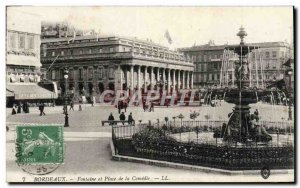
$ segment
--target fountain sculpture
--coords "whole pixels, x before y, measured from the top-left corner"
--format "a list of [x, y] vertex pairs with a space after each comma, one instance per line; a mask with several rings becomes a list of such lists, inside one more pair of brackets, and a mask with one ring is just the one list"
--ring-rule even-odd
[[272, 140], [271, 136], [263, 130], [257, 131], [259, 117], [255, 114], [250, 115], [250, 108], [249, 104], [257, 103], [259, 99], [267, 93], [266, 89], [262, 89], [254, 88], [250, 87], [250, 79], [249, 59], [247, 55], [253, 50], [257, 47], [245, 44], [244, 39], [247, 34], [242, 26], [237, 34], [240, 37], [241, 41], [239, 45], [226, 47], [225, 50], [233, 51], [237, 55], [238, 59], [234, 63], [234, 72], [236, 80], [234, 84], [231, 88], [226, 87], [225, 89], [216, 89], [212, 91], [213, 95], [222, 95], [222, 93], [226, 93], [224, 99], [226, 102], [235, 104], [235, 106], [232, 113], [229, 114], [229, 120], [227, 124], [223, 129], [224, 131], [222, 134], [224, 141], [232, 141], [236, 142], [243, 143], [254, 141], [258, 141], [267, 142]]

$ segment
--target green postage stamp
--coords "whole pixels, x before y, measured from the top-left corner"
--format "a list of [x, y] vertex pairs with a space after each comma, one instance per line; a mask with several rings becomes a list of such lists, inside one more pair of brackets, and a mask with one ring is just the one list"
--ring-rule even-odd
[[16, 143], [16, 162], [23, 165], [32, 164], [60, 164], [64, 162], [64, 150], [63, 131], [63, 127], [59, 125], [40, 125], [34, 126], [17, 126], [16, 129], [17, 136]]

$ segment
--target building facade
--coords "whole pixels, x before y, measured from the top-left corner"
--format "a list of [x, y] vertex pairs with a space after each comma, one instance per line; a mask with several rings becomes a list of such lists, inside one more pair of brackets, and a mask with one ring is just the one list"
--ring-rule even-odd
[[54, 38], [42, 39], [41, 52], [41, 61], [45, 69], [47, 69], [47, 78], [57, 82], [62, 94], [66, 89], [63, 73], [66, 67], [69, 71], [68, 84], [67, 89], [76, 95], [98, 96], [106, 89], [115, 90], [127, 90], [132, 92], [136, 90], [146, 91], [150, 89], [155, 89], [164, 88], [169, 92], [174, 90], [189, 89], [193, 89], [193, 78], [194, 64], [185, 57], [183, 53], [168, 50], [168, 48], [155, 44], [153, 42], [114, 36], [102, 36], [91, 35], [87, 36], [80, 36], [73, 38]]
[[[195, 64], [194, 77], [194, 82], [195, 88], [209, 87], [211, 86], [218, 85], [225, 79], [229, 85], [234, 83], [235, 76], [234, 75], [234, 65], [233, 61], [236, 60], [236, 56], [230, 52], [223, 49], [231, 45], [215, 45], [210, 41], [207, 45], [195, 46], [187, 48], [181, 48], [180, 50], [186, 55], [190, 56]], [[249, 56], [251, 73], [252, 73], [251, 78], [253, 85], [261, 86], [261, 80], [263, 80], [263, 84], [269, 85], [273, 82], [284, 78], [285, 68], [284, 63], [290, 58], [293, 53], [293, 50], [288, 43], [284, 42], [266, 42], [262, 43], [249, 43], [249, 45], [255, 46], [258, 48]], [[227, 62], [227, 65], [226, 76], [224, 76], [224, 66]], [[226, 59], [230, 61], [226, 62]], [[255, 63], [259, 61], [259, 63]], [[261, 69], [263, 72], [262, 74]]]
[[41, 79], [40, 47], [41, 42], [40, 38], [41, 30], [41, 21], [39, 16], [18, 9], [18, 7], [7, 7], [7, 30], [6, 37], [7, 35], [6, 58], [6, 93], [8, 101], [16, 101], [46, 99], [55, 98], [55, 93], [43, 88], [40, 83]]

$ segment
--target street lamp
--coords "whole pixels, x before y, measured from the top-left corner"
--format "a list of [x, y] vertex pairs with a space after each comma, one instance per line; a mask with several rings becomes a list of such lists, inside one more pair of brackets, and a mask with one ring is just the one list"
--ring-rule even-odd
[[64, 101], [65, 117], [65, 122], [64, 127], [69, 127], [68, 115], [67, 104], [67, 88], [68, 74], [69, 72], [67, 68], [65, 68], [64, 72], [65, 84], [65, 88]]
[[180, 129], [179, 133], [180, 131], [180, 141], [181, 143], [181, 138], [182, 124], [182, 119], [185, 117], [180, 113], [178, 116], [178, 117], [181, 121], [181, 125]]
[[289, 117], [288, 115], [288, 120], [292, 120], [292, 113], [291, 106], [292, 102], [291, 97], [292, 91], [290, 90], [292, 90], [291, 86], [291, 82], [292, 72], [293, 74], [291, 67], [288, 69], [287, 75], [288, 73], [289, 79], [289, 93], [288, 91], [289, 95], [289, 104], [288, 113]]

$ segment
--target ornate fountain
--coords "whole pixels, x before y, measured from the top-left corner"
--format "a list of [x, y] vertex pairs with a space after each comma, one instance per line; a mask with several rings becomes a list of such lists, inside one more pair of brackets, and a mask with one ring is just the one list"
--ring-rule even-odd
[[233, 141], [243, 143], [254, 141], [260, 141], [267, 142], [273, 139], [264, 131], [261, 135], [261, 131], [258, 136], [257, 126], [259, 120], [258, 115], [250, 114], [250, 108], [249, 104], [257, 103], [262, 96], [266, 94], [266, 89], [262, 89], [254, 88], [250, 87], [250, 71], [248, 58], [247, 55], [256, 47], [245, 44], [244, 39], [247, 34], [244, 28], [242, 26], [237, 34], [241, 40], [239, 45], [227, 47], [224, 49], [232, 51], [238, 55], [238, 59], [234, 63], [234, 72], [236, 81], [234, 86], [230, 88], [220, 89], [216, 89], [211, 91], [217, 95], [221, 95], [222, 93], [226, 92], [224, 99], [226, 102], [235, 104], [235, 106], [232, 113], [229, 114], [229, 120], [227, 125], [223, 129], [222, 137], [224, 141]]

